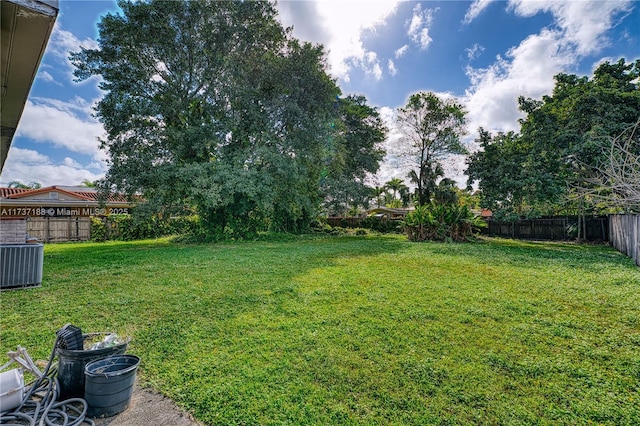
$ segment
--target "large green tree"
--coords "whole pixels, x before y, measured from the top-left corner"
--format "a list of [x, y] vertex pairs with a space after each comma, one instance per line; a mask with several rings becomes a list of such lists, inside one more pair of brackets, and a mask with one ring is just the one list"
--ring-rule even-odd
[[332, 213], [343, 213], [351, 207], [367, 207], [370, 199], [370, 188], [366, 186], [366, 179], [377, 172], [385, 154], [382, 144], [386, 137], [387, 129], [376, 108], [369, 106], [364, 96], [350, 95], [344, 98], [336, 99], [334, 110], [336, 114], [335, 118], [331, 123], [332, 132], [326, 144], [323, 174], [321, 182], [325, 201], [325, 208]]
[[480, 149], [472, 154], [467, 159], [467, 171], [469, 188], [477, 181], [481, 205], [492, 210], [497, 218], [513, 218], [529, 213], [526, 208], [534, 203], [533, 199], [537, 195], [535, 189], [541, 187], [534, 182], [529, 182], [527, 171], [527, 164], [529, 151], [528, 147], [524, 146], [520, 137], [513, 132], [492, 134], [480, 127], [477, 142]]
[[407, 150], [404, 154], [408, 157], [415, 167], [410, 175], [413, 182], [417, 185], [416, 194], [416, 202], [421, 205], [429, 203], [432, 199], [437, 177], [442, 175], [441, 160], [452, 154], [465, 154], [467, 151], [460, 141], [460, 137], [465, 133], [465, 111], [462, 105], [452, 98], [443, 98], [431, 92], [420, 92], [411, 95], [405, 106], [397, 110], [397, 120], [405, 142], [407, 146]]
[[41, 184], [38, 182], [32, 182], [28, 184], [26, 184], [20, 181], [12, 181], [8, 184], [7, 188], [26, 189], [37, 189], [41, 188]]
[[109, 155], [109, 168], [102, 187], [142, 195], [154, 206], [195, 206], [209, 232], [217, 236], [244, 236], [266, 228], [297, 230], [307, 226], [315, 214], [321, 199], [319, 184], [325, 158], [338, 87], [327, 74], [322, 46], [298, 43], [278, 22], [274, 5], [265, 1], [151, 1], [139, 2], [119, 1], [121, 13], [105, 15], [99, 23], [99, 49], [84, 49], [71, 55], [78, 81], [101, 75], [100, 87], [107, 93], [96, 105], [96, 115], [105, 127], [108, 136], [100, 142]]
[[409, 187], [405, 184], [403, 180], [399, 178], [392, 178], [384, 184], [386, 188], [391, 191], [390, 198], [388, 201], [387, 206], [396, 208], [401, 207], [406, 207], [410, 200], [410, 191]]
[[[520, 109], [527, 115], [521, 122], [521, 134], [500, 134], [493, 136], [481, 129], [478, 141], [482, 149], [468, 158], [469, 183], [478, 182], [483, 205], [506, 215], [535, 215], [561, 212], [582, 214], [611, 208], [614, 204], [603, 202], [606, 198], [593, 196], [601, 191], [597, 187], [602, 171], [611, 164], [610, 152], [611, 142], [640, 119], [640, 60], [629, 64], [622, 59], [613, 64], [606, 62], [598, 66], [592, 78], [563, 74], [556, 75], [553, 93], [539, 100], [520, 98]], [[640, 152], [640, 146], [631, 138], [627, 148], [631, 156]]]
[[640, 118], [640, 59], [631, 64], [622, 59], [615, 63], [605, 62], [597, 67], [591, 79], [562, 73], [555, 77], [555, 86], [551, 96], [544, 96], [541, 101], [520, 98], [520, 107], [527, 115], [521, 124], [521, 135], [523, 142], [529, 149], [527, 169], [530, 176], [537, 176], [547, 194], [547, 202], [559, 204], [582, 210], [593, 209], [597, 206], [587, 197], [581, 197], [580, 194], [588, 194], [595, 168], [606, 159], [603, 144], [616, 137]]

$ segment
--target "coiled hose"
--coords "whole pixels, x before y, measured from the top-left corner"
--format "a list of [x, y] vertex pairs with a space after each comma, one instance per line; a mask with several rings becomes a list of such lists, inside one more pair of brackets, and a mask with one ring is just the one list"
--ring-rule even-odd
[[0, 424], [8, 426], [22, 426], [26, 425], [33, 426], [77, 426], [83, 424], [95, 426], [94, 422], [86, 417], [87, 409], [87, 402], [81, 398], [72, 398], [61, 402], [57, 401], [59, 394], [59, 383], [57, 377], [57, 370], [52, 367], [57, 347], [60, 339], [58, 335], [43, 375], [30, 384], [30, 389], [25, 395], [20, 406], [13, 411], [0, 413]]

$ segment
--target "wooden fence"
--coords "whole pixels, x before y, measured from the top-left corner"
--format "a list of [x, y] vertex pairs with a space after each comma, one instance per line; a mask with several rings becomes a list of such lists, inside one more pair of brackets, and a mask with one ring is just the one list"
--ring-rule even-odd
[[[513, 222], [504, 222], [491, 219], [487, 221], [488, 227], [483, 230], [482, 233], [493, 236], [521, 239], [550, 240], [571, 240], [577, 237], [578, 218], [574, 216], [562, 216], [558, 217], [554, 217], [530, 219], [525, 219]], [[609, 237], [609, 230], [608, 217], [587, 217], [585, 221], [583, 238], [589, 241], [608, 241]]]
[[66, 216], [68, 217], [31, 217], [27, 219], [27, 233], [30, 237], [34, 237], [43, 242], [80, 241], [86, 241], [90, 239], [91, 223], [90, 217]]
[[640, 215], [611, 215], [609, 224], [610, 242], [614, 248], [635, 260], [636, 265], [640, 266]]
[[327, 224], [333, 227], [354, 228], [359, 227], [364, 219], [361, 217], [329, 217], [325, 220], [327, 220]]

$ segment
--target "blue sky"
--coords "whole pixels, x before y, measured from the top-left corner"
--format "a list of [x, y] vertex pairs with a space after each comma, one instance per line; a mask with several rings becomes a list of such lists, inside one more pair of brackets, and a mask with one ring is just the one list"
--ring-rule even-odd
[[[625, 58], [628, 62], [640, 58], [640, 2], [629, 1], [487, 0], [463, 1], [321, 0], [317, 1], [280, 1], [277, 6], [283, 23], [294, 28], [294, 35], [301, 39], [323, 44], [328, 52], [329, 71], [337, 80], [344, 94], [363, 94], [381, 113], [391, 129], [386, 145], [389, 155], [372, 183], [383, 183], [394, 177], [406, 178], [407, 165], [399, 160], [403, 147], [401, 136], [393, 125], [393, 111], [404, 104], [410, 94], [419, 91], [431, 91], [458, 98], [468, 110], [468, 132], [464, 140], [474, 149], [473, 141], [480, 126], [495, 131], [518, 130], [517, 97], [521, 95], [538, 99], [552, 91], [554, 75], [560, 72], [587, 75], [602, 61]], [[69, 51], [77, 51], [80, 46], [96, 48], [97, 24], [104, 13], [119, 11], [114, 1], [80, 1], [60, 0], [60, 12], [1, 176], [0, 186], [16, 180], [26, 183], [38, 182], [44, 185], [72, 185], [102, 177], [106, 169], [106, 154], [99, 149], [98, 137], [104, 137], [104, 129], [92, 116], [92, 105], [102, 97], [96, 77], [80, 84], [73, 82], [72, 67], [67, 58]], [[464, 183], [462, 158], [456, 157], [447, 162], [447, 174]]]

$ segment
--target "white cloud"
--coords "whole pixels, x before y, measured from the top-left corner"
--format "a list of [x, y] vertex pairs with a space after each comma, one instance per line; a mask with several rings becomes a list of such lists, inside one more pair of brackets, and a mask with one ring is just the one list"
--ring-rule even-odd
[[540, 34], [530, 36], [518, 46], [508, 51], [505, 58], [499, 56], [495, 63], [486, 69], [478, 69], [468, 68], [467, 72], [473, 84], [466, 94], [470, 130], [475, 131], [479, 126], [491, 130], [506, 131], [518, 129], [517, 119], [522, 116], [518, 110], [517, 97], [521, 95], [536, 98], [551, 92], [554, 83], [553, 76], [574, 63], [575, 57], [572, 53], [561, 48], [560, 34], [550, 30], [543, 30]]
[[393, 76], [397, 75], [398, 71], [393, 61], [394, 60], [389, 59], [388, 62], [388, 71], [391, 76]]
[[597, 54], [606, 43], [606, 33], [614, 24], [614, 17], [629, 7], [629, 2], [584, 2], [528, 1], [512, 0], [509, 5], [509, 9], [522, 16], [531, 16], [541, 12], [551, 12], [555, 18], [555, 25], [541, 30], [538, 34], [530, 35], [517, 46], [511, 48], [504, 56], [498, 56], [494, 64], [484, 69], [468, 68], [467, 72], [472, 84], [466, 92], [466, 104], [468, 109], [469, 129], [474, 132], [481, 126], [488, 130], [499, 131], [519, 130], [517, 119], [523, 115], [518, 111], [517, 96], [523, 96], [539, 99], [546, 94], [550, 94], [554, 86], [554, 75], [563, 72], [570, 72], [573, 65], [587, 55]]
[[467, 11], [463, 20], [463, 23], [468, 24], [472, 22], [476, 18], [495, 0], [474, 0]]
[[63, 161], [62, 160], [62, 165], [76, 169], [80, 168], [83, 166], [74, 159], [70, 157], [65, 157]]
[[82, 41], [69, 31], [62, 29], [62, 26], [58, 21], [54, 26], [48, 45], [47, 49], [57, 57], [63, 60], [67, 60], [70, 52], [74, 52], [79, 51], [81, 46], [87, 49], [98, 49], [99, 47], [98, 43], [94, 40], [90, 38], [86, 38]]
[[[8, 154], [8, 158], [3, 169], [0, 179], [0, 185], [5, 186], [14, 181], [19, 181], [24, 183], [39, 182], [42, 186], [63, 185], [77, 185], [85, 180], [94, 181], [104, 176], [104, 164], [102, 164], [102, 169], [96, 173], [92, 171], [92, 167], [84, 167], [74, 160], [67, 158], [61, 163], [56, 164], [48, 157], [32, 150], [12, 147]], [[25, 175], [25, 170], [29, 171], [28, 175]]]
[[[50, 165], [50, 160], [47, 156], [43, 155], [36, 151], [25, 149], [15, 148], [11, 148], [8, 156], [13, 160], [19, 161], [29, 166], [33, 166], [37, 167]], [[7, 161], [6, 165], [8, 166], [12, 163]]]
[[565, 1], [543, 0], [534, 1], [518, 0], [510, 0], [509, 7], [517, 15], [528, 17], [543, 12], [549, 12], [553, 14], [557, 25], [562, 30], [565, 42], [574, 44], [577, 55], [586, 55], [600, 50], [608, 44], [607, 31], [616, 24], [616, 19], [622, 14], [628, 13], [633, 6], [631, 1]]
[[368, 30], [374, 29], [376, 25], [382, 25], [389, 16], [396, 10], [399, 0], [376, 0], [372, 1], [334, 0], [324, 0], [311, 2], [283, 1], [276, 3], [284, 26], [294, 26], [294, 36], [303, 40], [323, 44], [328, 52], [328, 62], [331, 74], [348, 82], [352, 68], [356, 67], [362, 69], [369, 75], [379, 80], [378, 70], [382, 71], [379, 63], [372, 63], [370, 53], [376, 53], [367, 50], [363, 43], [363, 33]]
[[91, 106], [85, 99], [77, 98], [67, 102], [55, 99], [33, 98], [27, 101], [20, 123], [16, 132], [16, 136], [29, 138], [37, 142], [53, 144], [54, 146], [87, 155], [99, 160], [104, 159], [104, 153], [99, 150], [99, 144], [97, 138], [106, 135], [103, 127], [97, 120], [90, 116]]
[[406, 178], [411, 166], [405, 161], [401, 144], [402, 135], [398, 129], [395, 122], [395, 113], [394, 109], [387, 107], [383, 107], [379, 109], [380, 116], [389, 130], [384, 145], [386, 155], [377, 174], [372, 178], [372, 182], [366, 182], [370, 185], [375, 185], [380, 186], [394, 178], [399, 178], [407, 182]]
[[404, 45], [395, 51], [395, 58], [397, 59], [403, 56], [408, 51], [409, 47], [406, 43], [405, 45]]
[[417, 3], [413, 10], [412, 18], [408, 22], [408, 27], [407, 34], [411, 39], [414, 42], [422, 49], [426, 49], [431, 43], [432, 39], [429, 35], [429, 27], [432, 23], [434, 10], [430, 9], [422, 10], [422, 3]]
[[382, 69], [378, 60], [376, 53], [371, 51], [366, 53], [362, 61], [362, 67], [367, 75], [373, 76], [374, 80], [380, 80], [382, 77]]
[[484, 52], [485, 48], [477, 43], [476, 43], [470, 48], [465, 49], [466, 52], [469, 60], [473, 60], [476, 59]]
[[[99, 45], [96, 41], [90, 38], [86, 38], [82, 40], [78, 38], [71, 32], [63, 29], [58, 20], [54, 26], [47, 47], [47, 53], [52, 55], [56, 62], [62, 65], [61, 68], [69, 80], [74, 80], [73, 73], [74, 67], [69, 60], [69, 54], [72, 52], [79, 52], [81, 47], [89, 49], [98, 49]], [[99, 77], [93, 77], [89, 80], [99, 79]]]
[[326, 47], [330, 41], [332, 36], [322, 21], [318, 17], [317, 3], [312, 1], [279, 1], [277, 4], [279, 14], [284, 26], [289, 26], [294, 25], [294, 33], [297, 38], [304, 40], [324, 44]]
[[41, 70], [37, 73], [36, 78], [40, 79], [46, 82], [52, 82], [56, 84], [60, 85], [60, 83], [56, 81], [54, 77], [48, 72], [44, 70]]

